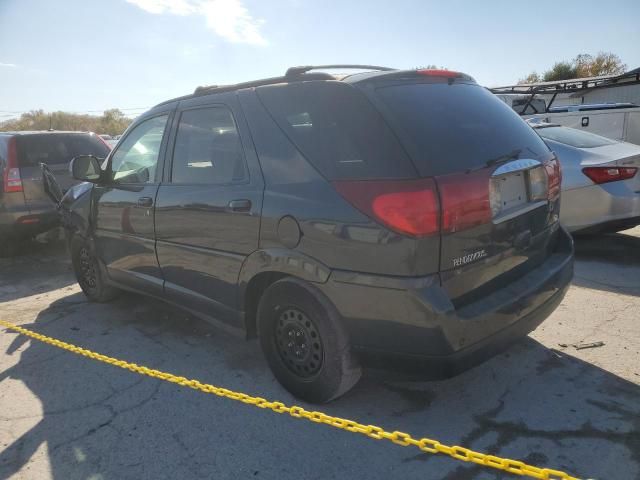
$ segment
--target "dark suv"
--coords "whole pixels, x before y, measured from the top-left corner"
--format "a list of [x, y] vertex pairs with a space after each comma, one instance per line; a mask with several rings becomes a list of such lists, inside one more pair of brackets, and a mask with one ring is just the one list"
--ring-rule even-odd
[[444, 70], [379, 70], [339, 77], [298, 66], [282, 77], [228, 86], [198, 88], [195, 93], [160, 104], [136, 120], [101, 167], [93, 157], [78, 157], [72, 164], [75, 177], [95, 184], [87, 193], [63, 198], [73, 263], [79, 283], [90, 300], [105, 301], [121, 288], [154, 296], [250, 336], [258, 335], [267, 361], [280, 383], [297, 397], [314, 402], [325, 402], [349, 390], [360, 377], [360, 365], [411, 368], [434, 378], [453, 375], [499, 352], [540, 324], [561, 302], [573, 274], [572, 239], [558, 223], [561, 171], [556, 157], [516, 113], [467, 75]]
[[97, 157], [106, 157], [110, 149], [99, 137], [91, 133], [83, 132], [41, 131], [24, 131], [20, 132], [0, 132], [0, 176], [2, 183], [0, 187], [0, 250], [7, 250], [25, 237], [34, 235], [48, 230], [59, 220], [43, 189], [40, 163], [46, 164], [53, 173], [57, 174], [61, 187], [65, 190], [75, 183], [69, 172], [69, 164], [72, 158], [81, 154], [91, 154]]

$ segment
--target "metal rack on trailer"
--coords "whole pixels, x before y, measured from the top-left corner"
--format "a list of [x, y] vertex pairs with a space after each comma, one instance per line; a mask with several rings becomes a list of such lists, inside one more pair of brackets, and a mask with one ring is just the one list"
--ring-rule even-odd
[[[530, 106], [537, 113], [550, 113], [550, 109], [558, 94], [567, 93], [577, 93], [583, 91], [591, 91], [595, 89], [600, 89], [631, 85], [640, 84], [640, 68], [633, 71], [615, 76], [610, 75], [575, 79], [546, 82], [535, 84], [524, 84], [492, 88], [488, 89], [495, 94], [516, 94], [529, 95], [529, 99], [522, 109], [525, 113]], [[548, 103], [544, 112], [539, 112], [532, 104], [535, 97], [540, 94], [553, 95]]]

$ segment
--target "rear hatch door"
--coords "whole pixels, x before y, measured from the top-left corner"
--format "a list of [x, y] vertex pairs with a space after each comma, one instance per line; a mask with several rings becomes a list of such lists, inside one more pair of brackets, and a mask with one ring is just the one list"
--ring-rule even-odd
[[68, 165], [73, 157], [83, 154], [91, 154], [103, 159], [109, 152], [108, 146], [95, 134], [79, 132], [42, 132], [44, 133], [17, 135], [17, 142], [18, 162], [24, 190], [25, 200], [32, 210], [38, 210], [42, 208], [50, 208], [50, 200], [44, 189], [42, 173], [40, 163], [47, 164], [50, 174], [55, 176], [60, 189], [64, 192], [77, 182], [71, 176]]
[[440, 272], [443, 285], [457, 306], [467, 304], [506, 284], [540, 264], [548, 255], [548, 246], [557, 225], [559, 201], [559, 167], [552, 152], [532, 129], [510, 108], [485, 89], [468, 78], [425, 77], [421, 79], [411, 78], [383, 81], [367, 88], [372, 99], [381, 109], [407, 149], [421, 176], [435, 178], [439, 192], [441, 211], [441, 233]]

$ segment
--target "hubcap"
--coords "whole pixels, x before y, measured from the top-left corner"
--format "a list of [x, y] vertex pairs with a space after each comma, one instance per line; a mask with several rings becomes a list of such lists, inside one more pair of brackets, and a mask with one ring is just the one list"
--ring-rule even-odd
[[287, 308], [279, 315], [275, 335], [278, 352], [285, 365], [295, 374], [301, 377], [309, 377], [316, 374], [322, 367], [324, 355], [322, 343], [317, 329], [312, 320], [308, 318], [306, 314], [297, 308]]
[[97, 284], [97, 277], [95, 267], [95, 262], [91, 255], [86, 247], [82, 247], [79, 253], [79, 260], [82, 278], [82, 279], [87, 286], [91, 288], [95, 288]]

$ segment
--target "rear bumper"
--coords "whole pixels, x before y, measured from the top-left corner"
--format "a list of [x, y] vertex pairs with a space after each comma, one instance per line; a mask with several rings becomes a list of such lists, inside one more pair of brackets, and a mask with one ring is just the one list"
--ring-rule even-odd
[[619, 230], [633, 227], [640, 224], [640, 185], [635, 178], [627, 181], [613, 182], [600, 185], [592, 185], [562, 192], [562, 206], [560, 220], [570, 232], [583, 233], [595, 233], [601, 231]]
[[344, 319], [351, 336], [352, 346], [366, 366], [387, 369], [398, 369], [418, 373], [427, 378], [443, 378], [457, 374], [499, 353], [533, 330], [544, 321], [563, 299], [573, 275], [573, 243], [568, 233], [560, 228], [554, 250], [545, 262], [510, 284], [462, 308], [456, 309], [440, 285], [438, 276], [408, 279], [365, 275], [334, 271], [328, 281], [319, 287], [334, 303]]
[[44, 210], [34, 212], [26, 208], [22, 211], [0, 212], [0, 237], [5, 238], [18, 239], [35, 235], [44, 232], [53, 228], [59, 224], [59, 215], [53, 210]]

